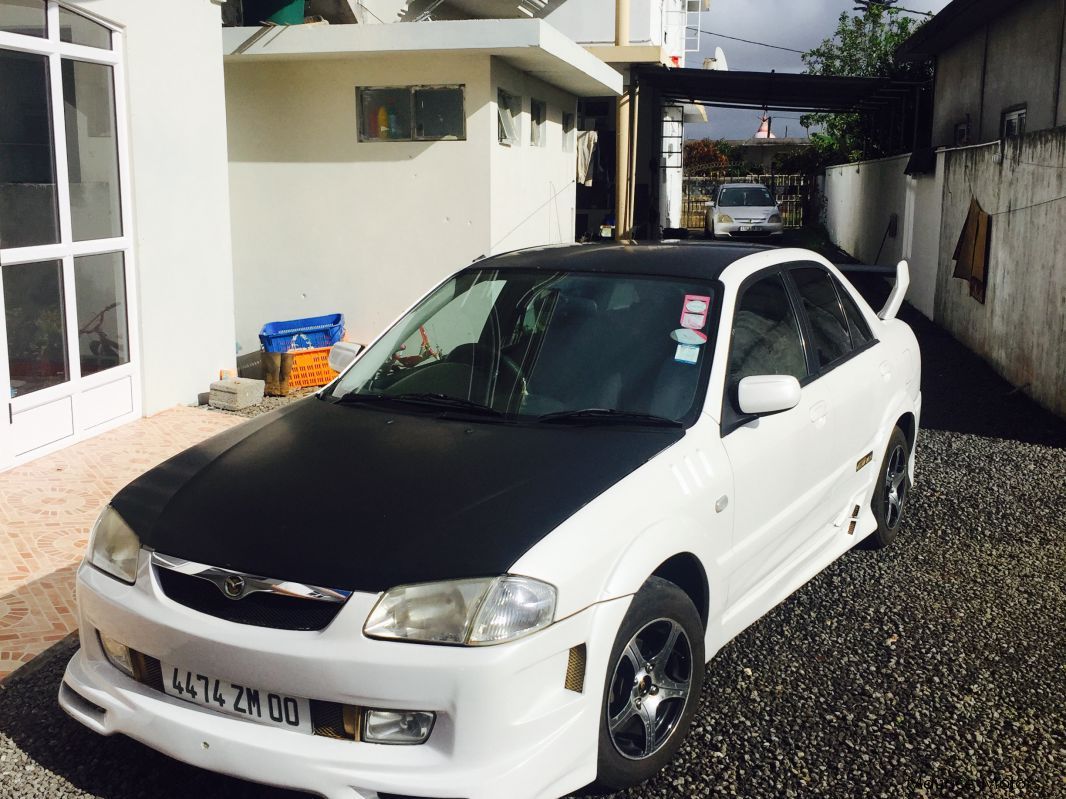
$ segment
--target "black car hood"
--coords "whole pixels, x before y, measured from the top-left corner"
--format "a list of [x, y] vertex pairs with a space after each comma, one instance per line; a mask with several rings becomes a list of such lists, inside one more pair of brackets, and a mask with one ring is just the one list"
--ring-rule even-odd
[[377, 591], [401, 584], [502, 574], [544, 536], [596, 496], [683, 436], [683, 429], [504, 424], [467, 421], [423, 413], [409, 414], [309, 399], [233, 428], [173, 457], [125, 487], [111, 503], [147, 546], [173, 556], [258, 575], [356, 591]]

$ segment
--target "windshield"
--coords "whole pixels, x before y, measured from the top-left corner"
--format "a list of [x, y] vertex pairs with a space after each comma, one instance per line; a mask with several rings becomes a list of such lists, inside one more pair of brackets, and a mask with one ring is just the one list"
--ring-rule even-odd
[[718, 203], [719, 207], [763, 207], [774, 206], [775, 202], [767, 189], [762, 186], [753, 186], [749, 187], [729, 187], [722, 189]]
[[[470, 269], [443, 284], [378, 340], [330, 391], [332, 398], [354, 402], [406, 399], [417, 413], [417, 403], [444, 405], [459, 412], [491, 409], [492, 416], [508, 420], [556, 421], [566, 416], [618, 420], [624, 415], [637, 423], [664, 419], [677, 423], [694, 413], [701, 383], [709, 368], [712, 291], [710, 282], [661, 277], [507, 269]], [[595, 408], [598, 414], [574, 414]]]

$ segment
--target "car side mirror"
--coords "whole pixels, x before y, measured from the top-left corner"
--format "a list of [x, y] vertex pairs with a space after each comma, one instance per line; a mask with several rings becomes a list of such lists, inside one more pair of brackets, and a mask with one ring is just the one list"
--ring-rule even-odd
[[763, 375], [743, 378], [738, 385], [738, 404], [743, 414], [764, 415], [788, 410], [798, 405], [801, 398], [801, 388], [799, 382], [793, 375]]
[[363, 349], [363, 345], [355, 343], [341, 341], [333, 345], [329, 353], [328, 361], [330, 368], [337, 372], [342, 372], [354, 361], [359, 353]]

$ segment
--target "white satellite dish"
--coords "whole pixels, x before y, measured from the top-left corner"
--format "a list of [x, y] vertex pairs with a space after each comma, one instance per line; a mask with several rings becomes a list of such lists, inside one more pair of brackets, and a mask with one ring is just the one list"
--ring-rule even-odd
[[715, 70], [728, 71], [728, 66], [725, 54], [721, 47], [716, 47], [715, 52]]

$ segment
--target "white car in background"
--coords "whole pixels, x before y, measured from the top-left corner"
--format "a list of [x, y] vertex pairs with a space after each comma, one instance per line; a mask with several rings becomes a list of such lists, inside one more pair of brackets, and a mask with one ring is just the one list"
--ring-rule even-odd
[[77, 581], [81, 647], [66, 669], [58, 701], [71, 716], [101, 735], [124, 734], [182, 761], [238, 777], [339, 799], [462, 797], [469, 799], [554, 799], [595, 781], [603, 791], [628, 788], [656, 774], [676, 756], [699, 705], [705, 663], [732, 639], [860, 541], [884, 548], [898, 535], [911, 482], [921, 406], [919, 349], [910, 327], [895, 318], [908, 283], [905, 262], [887, 306], [877, 315], [833, 265], [809, 250], [695, 243], [628, 247], [593, 244], [527, 250], [480, 260], [441, 283], [353, 361], [330, 357], [342, 375], [317, 395], [231, 429], [148, 471], [116, 495], [97, 521]]
[[731, 183], [720, 186], [715, 198], [708, 203], [705, 219], [705, 233], [708, 238], [781, 238], [784, 228], [780, 208], [766, 185], [746, 183]]

